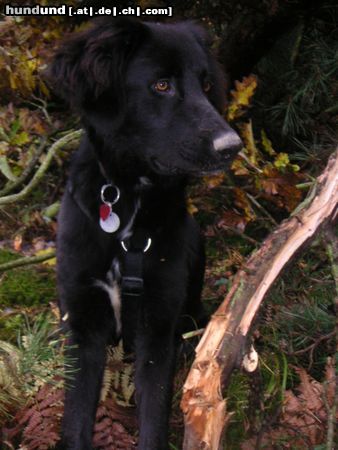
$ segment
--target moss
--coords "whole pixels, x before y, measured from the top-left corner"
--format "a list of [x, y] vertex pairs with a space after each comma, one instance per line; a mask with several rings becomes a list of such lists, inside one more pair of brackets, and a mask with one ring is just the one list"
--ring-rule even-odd
[[[14, 269], [0, 274], [0, 304], [2, 307], [23, 306], [36, 306], [47, 303], [55, 299], [56, 295], [54, 270], [48, 267], [41, 265], [33, 265], [25, 267]], [[8, 251], [0, 250], [0, 264], [6, 262], [16, 259], [18, 256]]]

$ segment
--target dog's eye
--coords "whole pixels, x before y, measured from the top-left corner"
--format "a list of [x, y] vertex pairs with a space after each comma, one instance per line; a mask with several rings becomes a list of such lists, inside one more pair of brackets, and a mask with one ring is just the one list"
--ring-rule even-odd
[[203, 89], [205, 93], [206, 91], [206, 93], [210, 91], [211, 87], [212, 87], [211, 82], [210, 82], [207, 80], [206, 79], [203, 83]]
[[162, 79], [160, 80], [158, 80], [154, 85], [154, 89], [159, 92], [166, 92], [170, 91], [171, 87], [170, 83], [168, 80]]

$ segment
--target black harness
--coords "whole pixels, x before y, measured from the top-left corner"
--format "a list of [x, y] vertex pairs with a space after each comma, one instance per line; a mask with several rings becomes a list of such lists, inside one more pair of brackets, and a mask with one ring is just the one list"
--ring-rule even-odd
[[[142, 296], [144, 288], [143, 273], [143, 263], [144, 253], [149, 250], [151, 244], [151, 240], [143, 229], [134, 229], [131, 236], [127, 242], [123, 240], [120, 241], [123, 251], [121, 261], [121, 289], [122, 299], [134, 298]], [[102, 186], [101, 191], [101, 199], [102, 203], [100, 207], [100, 226], [105, 232], [114, 233], [119, 229], [120, 224], [120, 220], [118, 216], [113, 210], [112, 206], [120, 200], [120, 190], [115, 184], [107, 183]], [[100, 166], [102, 172], [103, 168]]]

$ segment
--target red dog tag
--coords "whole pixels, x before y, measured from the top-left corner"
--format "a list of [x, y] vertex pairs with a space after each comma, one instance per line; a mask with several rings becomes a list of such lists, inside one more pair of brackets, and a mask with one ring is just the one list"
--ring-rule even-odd
[[100, 207], [100, 218], [104, 221], [108, 218], [111, 211], [111, 207], [107, 204], [101, 204]]

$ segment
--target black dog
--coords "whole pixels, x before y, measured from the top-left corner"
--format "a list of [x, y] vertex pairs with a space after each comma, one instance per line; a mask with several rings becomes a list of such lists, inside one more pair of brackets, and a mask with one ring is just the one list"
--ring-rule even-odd
[[186, 210], [185, 187], [190, 177], [214, 173], [225, 169], [241, 147], [241, 140], [220, 115], [224, 107], [224, 82], [220, 68], [209, 52], [207, 36], [203, 30], [191, 22], [173, 24], [143, 23], [127, 19], [101, 21], [90, 29], [70, 39], [58, 52], [51, 66], [51, 72], [56, 88], [81, 115], [85, 131], [81, 145], [74, 159], [59, 218], [58, 245], [58, 279], [61, 311], [65, 325], [71, 335], [71, 353], [75, 360], [75, 379], [66, 394], [61, 448], [84, 450], [92, 448], [92, 431], [105, 362], [106, 346], [116, 342], [122, 336], [126, 350], [136, 350], [136, 397], [140, 429], [138, 445], [139, 450], [160, 450], [168, 448], [168, 420], [170, 409], [172, 384], [181, 315], [189, 314], [198, 318], [201, 314], [200, 296], [204, 271], [204, 250], [198, 227]]

